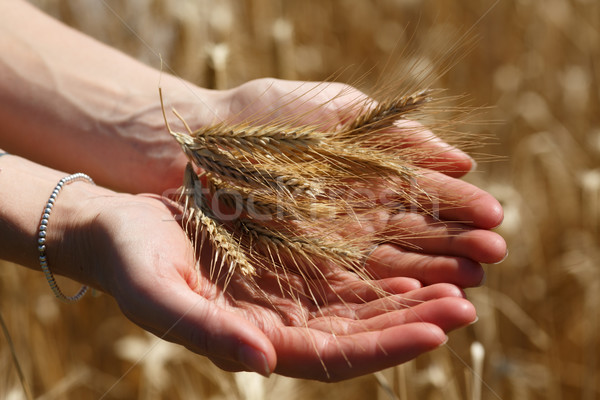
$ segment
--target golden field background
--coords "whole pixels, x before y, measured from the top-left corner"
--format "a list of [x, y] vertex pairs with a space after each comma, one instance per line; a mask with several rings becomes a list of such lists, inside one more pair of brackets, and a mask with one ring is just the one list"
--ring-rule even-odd
[[[510, 255], [501, 265], [488, 266], [485, 286], [466, 291], [478, 308], [479, 322], [452, 334], [447, 345], [416, 360], [377, 374], [337, 384], [326, 384], [244, 373], [232, 374], [218, 370], [210, 362], [179, 347], [155, 340], [124, 318], [111, 298], [88, 296], [75, 306], [55, 302], [42, 274], [9, 265], [0, 267], [0, 310], [14, 344], [15, 353], [36, 399], [45, 399], [363, 399], [600, 399], [600, 14], [598, 0], [500, 0], [493, 6], [494, 1], [390, 0], [129, 0], [36, 0], [31, 2], [67, 23], [153, 66], [160, 67], [159, 53], [177, 75], [206, 87], [228, 88], [258, 77], [272, 76], [302, 80], [350, 79], [371, 71], [360, 87], [368, 92], [393, 52], [409, 49], [400, 59], [424, 69], [444, 69], [435, 62], [469, 30], [477, 40], [450, 71], [434, 81], [434, 87], [447, 88], [450, 95], [468, 94], [471, 104], [491, 107], [482, 119], [496, 122], [467, 128], [495, 137], [495, 145], [485, 147], [481, 152], [503, 157], [498, 161], [483, 163], [467, 179], [489, 190], [504, 203], [506, 218], [499, 230], [508, 240]], [[5, 335], [0, 338], [0, 398], [13, 400], [25, 398]], [[472, 358], [471, 347], [477, 341], [485, 350], [481, 368]]]

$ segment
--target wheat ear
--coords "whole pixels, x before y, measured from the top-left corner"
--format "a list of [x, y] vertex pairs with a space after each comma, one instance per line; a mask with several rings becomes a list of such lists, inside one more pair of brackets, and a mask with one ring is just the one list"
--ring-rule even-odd
[[219, 270], [225, 265], [228, 278], [238, 269], [245, 276], [253, 276], [257, 272], [243, 253], [239, 251], [239, 241], [234, 238], [232, 234], [223, 227], [206, 204], [205, 198], [202, 192], [202, 186], [192, 166], [188, 163], [186, 167], [184, 182], [179, 200], [184, 205], [184, 213], [183, 217], [185, 230], [199, 254], [207, 240], [210, 244], [212, 252], [210, 274], [212, 279], [223, 271]]
[[245, 152], [250, 153], [259, 152], [290, 155], [292, 156], [311, 148], [319, 146], [325, 134], [312, 127], [293, 127], [282, 125], [264, 126], [251, 126], [246, 124], [229, 125], [222, 123], [191, 132], [191, 135], [202, 147], [217, 146], [230, 150], [240, 149]]
[[[245, 124], [230, 125], [221, 123], [193, 131], [179, 114], [175, 113], [187, 129], [185, 133], [171, 131], [163, 111], [167, 127], [191, 162], [203, 171], [211, 196], [217, 195], [222, 204], [237, 209], [240, 200], [258, 199], [254, 204], [268, 216], [269, 222], [256, 219], [246, 207], [232, 221], [222, 222], [207, 205], [200, 181], [192, 166], [188, 164], [184, 187], [187, 194], [180, 199], [191, 227], [188, 232], [195, 245], [200, 248], [208, 240], [220, 265], [211, 265], [211, 277], [226, 265], [227, 281], [239, 271], [243, 278], [261, 274], [261, 270], [273, 272], [278, 279], [287, 280], [291, 272], [305, 278], [320, 273], [319, 264], [325, 263], [356, 274], [368, 281], [369, 276], [362, 268], [368, 252], [364, 249], [382, 241], [389, 232], [381, 231], [366, 233], [359, 239], [349, 239], [346, 227], [377, 216], [386, 207], [363, 197], [361, 189], [368, 188], [373, 179], [398, 186], [398, 181], [406, 183], [396, 191], [399, 204], [414, 202], [421, 190], [412, 183], [418, 175], [412, 165], [397, 154], [372, 146], [369, 141], [375, 131], [391, 125], [396, 119], [416, 110], [428, 101], [430, 91], [422, 91], [411, 95], [381, 102], [373, 109], [365, 109], [350, 123], [325, 132], [314, 126], [293, 127], [279, 124], [252, 126]], [[314, 209], [323, 211], [330, 218], [315, 218]], [[288, 268], [295, 265], [295, 272]]]
[[409, 113], [413, 112], [419, 109], [424, 105], [432, 100], [431, 94], [434, 92], [430, 89], [421, 90], [409, 95], [404, 95], [397, 98], [385, 99], [372, 108], [368, 108], [361, 113], [344, 128], [349, 136], [353, 136], [365, 133], [374, 132], [390, 126], [396, 121], [403, 118]]

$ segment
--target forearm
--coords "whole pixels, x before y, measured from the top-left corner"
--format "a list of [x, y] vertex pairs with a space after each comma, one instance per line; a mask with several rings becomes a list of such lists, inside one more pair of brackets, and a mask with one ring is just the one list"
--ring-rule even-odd
[[173, 77], [146, 66], [123, 54], [59, 23], [24, 2], [17, 0], [4, 0], [0, 6], [0, 145], [8, 151], [49, 166], [68, 171], [80, 170], [87, 173], [100, 183], [120, 190], [133, 191], [160, 191], [179, 184], [171, 170], [178, 168], [183, 169], [184, 161], [180, 156], [181, 152], [164, 127], [158, 97], [158, 84], [162, 85], [168, 98], [195, 98], [198, 103], [206, 102], [215, 93], [180, 83]]
[[[39, 270], [38, 233], [42, 214], [46, 203], [58, 181], [69, 174], [44, 167], [13, 155], [0, 156], [0, 244], [0, 258], [34, 269]], [[85, 240], [75, 240], [75, 236], [85, 235], [84, 231], [90, 220], [86, 208], [86, 203], [101, 196], [111, 197], [115, 192], [83, 182], [75, 182], [65, 186], [61, 191], [52, 210], [47, 229], [47, 255], [52, 271], [91, 284], [95, 284], [94, 272], [87, 265], [80, 265], [74, 260], [81, 249], [69, 248], [72, 243], [85, 243]]]

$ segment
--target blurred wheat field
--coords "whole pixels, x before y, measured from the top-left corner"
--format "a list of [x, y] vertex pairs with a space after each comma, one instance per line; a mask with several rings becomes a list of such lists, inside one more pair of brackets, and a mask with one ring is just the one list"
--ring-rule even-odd
[[[486, 285], [466, 292], [478, 308], [479, 322], [452, 334], [446, 346], [396, 368], [338, 384], [326, 384], [244, 373], [229, 374], [182, 348], [155, 339], [125, 319], [109, 296], [87, 297], [74, 306], [55, 301], [41, 274], [10, 265], [0, 267], [0, 311], [14, 343], [15, 354], [36, 399], [320, 399], [600, 399], [600, 8], [598, 0], [508, 0], [494, 1], [348, 0], [134, 0], [34, 0], [34, 4], [68, 24], [155, 67], [160, 67], [159, 53], [177, 75], [205, 87], [230, 88], [251, 79], [268, 76], [307, 80], [335, 79], [345, 81], [362, 77], [360, 88], [367, 91], [384, 71], [391, 52], [407, 48], [404, 56], [426, 69], [444, 68], [436, 64], [447, 43], [455, 43], [469, 28], [478, 40], [435, 85], [453, 94], [468, 94], [472, 104], [491, 106], [484, 119], [495, 122], [470, 128], [495, 136], [496, 144], [482, 149], [482, 153], [503, 156], [502, 160], [483, 164], [467, 178], [499, 197], [505, 208], [505, 222], [498, 230], [506, 237], [511, 254], [501, 265], [488, 266]], [[0, 337], [0, 397], [13, 400], [25, 398], [7, 340]]]

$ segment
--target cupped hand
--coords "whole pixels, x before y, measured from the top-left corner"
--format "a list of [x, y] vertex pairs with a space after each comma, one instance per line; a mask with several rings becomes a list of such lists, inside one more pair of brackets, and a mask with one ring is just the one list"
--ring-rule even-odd
[[[329, 130], [345, 122], [362, 107], [375, 105], [372, 99], [354, 87], [342, 83], [294, 81], [265, 78], [250, 81], [235, 88], [224, 91], [212, 91], [185, 84], [172, 83], [162, 91], [170, 124], [180, 130], [185, 129], [168, 109], [173, 108], [178, 111], [192, 130], [222, 122], [229, 123], [267, 124], [276, 121], [292, 125], [314, 125]], [[145, 142], [160, 142], [164, 154], [168, 154], [171, 158], [160, 158], [146, 166], [151, 174], [146, 173], [138, 180], [134, 192], [146, 186], [148, 191], [159, 193], [172, 188], [172, 183], [180, 181], [187, 160], [174, 139], [168, 145], [164, 143], [164, 136], [169, 134], [166, 128], [160, 129], [160, 108], [157, 101], [156, 105], [150, 108], [151, 113], [143, 113], [149, 121], [145, 126], [130, 124], [121, 129], [135, 130], [128, 135], [136, 135], [139, 130], [148, 131], [148, 126], [152, 127]], [[414, 121], [404, 121], [404, 127], [396, 126], [399, 146], [417, 147], [432, 156], [421, 160], [422, 165], [454, 177], [461, 177], [474, 168], [475, 164], [472, 158], [462, 151], [448, 144]], [[152, 154], [160, 153], [155, 149]], [[155, 176], [162, 180], [157, 182]]]
[[[410, 220], [410, 229], [433, 230], [436, 236], [435, 242], [425, 243], [430, 239], [419, 239], [420, 252], [392, 243], [380, 246], [373, 254], [367, 266], [374, 280], [366, 282], [349, 272], [325, 274], [326, 284], [317, 279], [299, 284], [298, 288], [305, 291], [306, 302], [282, 294], [274, 277], [267, 274], [260, 277], [259, 285], [270, 298], [269, 303], [247, 288], [242, 278], [234, 279], [225, 292], [204, 274], [206, 265], [201, 266], [199, 277], [195, 268], [194, 251], [177, 218], [178, 208], [162, 198], [155, 196], [114, 194], [97, 198], [86, 204], [89, 224], [86, 234], [76, 236], [81, 243], [73, 243], [73, 247], [87, 250], [83, 257], [92, 262], [96, 284], [115, 298], [125, 315], [140, 326], [162, 338], [180, 344], [197, 353], [208, 357], [217, 365], [229, 371], [250, 370], [266, 375], [274, 372], [289, 376], [330, 381], [345, 379], [379, 370], [411, 359], [444, 343], [448, 331], [468, 324], [475, 320], [475, 310], [457, 286], [440, 282], [457, 280], [464, 285], [477, 283], [476, 261], [469, 261], [475, 244], [480, 261], [492, 261], [503, 257], [503, 242], [486, 230], [469, 229], [459, 238], [440, 234], [438, 226], [425, 220]], [[452, 215], [475, 221], [480, 225], [493, 225], [500, 216], [490, 217], [484, 204], [490, 201], [486, 193], [455, 179], [446, 177], [449, 190], [466, 198], [462, 208], [453, 208]], [[404, 229], [405, 218], [393, 216], [388, 223], [394, 229]], [[320, 290], [319, 297], [327, 301], [310, 301], [309, 290]], [[424, 287], [418, 279], [432, 284]]]
[[[267, 124], [273, 121], [283, 122], [290, 125], [312, 125], [327, 130], [331, 130], [346, 122], [362, 109], [374, 107], [377, 103], [364, 93], [353, 87], [342, 83], [293, 81], [265, 78], [251, 81], [229, 91], [222, 101], [229, 104], [228, 112], [219, 114], [219, 118], [232, 123], [247, 122], [257, 124]], [[415, 121], [399, 121], [392, 130], [397, 132], [398, 147], [417, 147], [431, 156], [420, 159], [421, 166], [440, 171], [450, 176], [461, 177], [476, 167], [473, 159], [461, 150], [445, 142]]]

